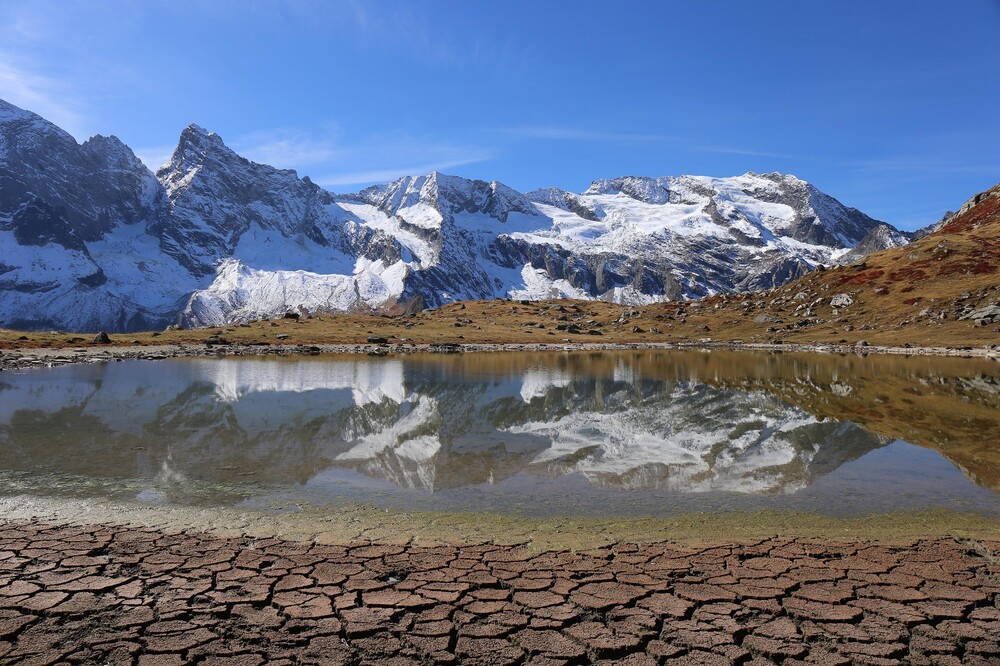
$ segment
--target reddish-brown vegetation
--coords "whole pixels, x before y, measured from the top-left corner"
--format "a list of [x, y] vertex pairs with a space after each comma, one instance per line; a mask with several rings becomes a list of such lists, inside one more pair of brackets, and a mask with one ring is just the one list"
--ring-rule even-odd
[[852, 284], [857, 285], [864, 285], [884, 275], [884, 270], [873, 270], [855, 275], [847, 275], [839, 277], [836, 283], [840, 285]]

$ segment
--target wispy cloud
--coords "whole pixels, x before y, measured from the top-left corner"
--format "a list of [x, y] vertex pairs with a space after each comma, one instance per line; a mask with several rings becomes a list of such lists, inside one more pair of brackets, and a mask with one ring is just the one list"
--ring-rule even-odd
[[693, 152], [702, 152], [722, 154], [728, 154], [781, 159], [807, 161], [813, 161], [817, 159], [811, 156], [791, 154], [734, 147], [714, 146], [700, 146], [689, 149]]
[[216, 0], [212, 2], [182, 2], [164, 3], [166, 8], [186, 18], [192, 15], [211, 21], [230, 21], [234, 13], [254, 24], [262, 24], [277, 31], [294, 31], [351, 43], [354, 51], [389, 52], [403, 55], [410, 61], [462, 67], [484, 63], [499, 66], [523, 66], [530, 48], [509, 36], [502, 39], [488, 37], [489, 31], [467, 26], [462, 30], [453, 30], [447, 21], [435, 20], [433, 11], [423, 5], [405, 0], [382, 0], [375, 2], [360, 0], [325, 0], [321, 2], [247, 2], [243, 0]]
[[411, 3], [398, 3], [391, 6], [375, 6], [359, 0], [341, 0], [328, 6], [328, 10], [339, 18], [347, 18], [352, 24], [350, 30], [354, 37], [366, 44], [374, 44], [382, 49], [388, 43], [429, 61], [456, 61], [460, 55], [442, 33], [429, 23], [425, 15]]
[[389, 49], [400, 51], [429, 63], [440, 63], [461, 67], [487, 64], [502, 70], [522, 70], [528, 66], [532, 51], [531, 45], [517, 40], [516, 36], [508, 35], [504, 38], [491, 38], [484, 32], [471, 25], [460, 31], [451, 30], [445, 22], [434, 20], [423, 5], [403, 0], [384, 0], [378, 4], [361, 0], [332, 0], [325, 3], [322, 10], [325, 20], [315, 22], [318, 5], [306, 4], [309, 19], [320, 25], [340, 24], [345, 38], [355, 40], [362, 48]]
[[493, 133], [519, 139], [529, 139], [581, 141], [620, 143], [668, 142], [675, 141], [674, 137], [660, 134], [628, 133], [600, 131], [568, 127], [552, 126], [520, 126], [493, 130]]
[[946, 173], [951, 174], [968, 174], [975, 175], [1000, 173], [1000, 162], [991, 162], [987, 163], [974, 161], [958, 160], [932, 156], [889, 156], [891, 157], [854, 160], [843, 161], [842, 164], [867, 174], [917, 174], [930, 175]]
[[285, 168], [298, 168], [325, 164], [344, 155], [345, 151], [337, 148], [333, 139], [327, 136], [315, 136], [301, 130], [288, 128], [259, 131], [238, 138], [233, 144], [234, 150], [255, 161]]
[[322, 186], [334, 187], [348, 185], [364, 185], [388, 182], [407, 175], [425, 175], [434, 171], [440, 171], [489, 160], [493, 156], [488, 153], [476, 154], [474, 153], [462, 158], [391, 168], [356, 171], [336, 172], [315, 180]]

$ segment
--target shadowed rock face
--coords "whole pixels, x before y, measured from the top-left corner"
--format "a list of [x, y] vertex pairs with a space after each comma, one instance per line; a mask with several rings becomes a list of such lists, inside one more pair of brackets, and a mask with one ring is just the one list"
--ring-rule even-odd
[[[158, 170], [157, 177], [166, 190], [172, 205], [169, 223], [158, 229], [164, 248], [196, 276], [212, 276], [219, 261], [235, 256], [238, 243], [251, 228], [275, 232], [287, 238], [301, 237], [320, 252], [356, 254], [374, 260], [393, 257], [399, 249], [386, 238], [380, 246], [371, 240], [378, 232], [366, 229], [350, 233], [327, 208], [336, 206], [334, 196], [292, 170], [282, 170], [245, 159], [229, 149], [218, 135], [192, 124], [182, 132], [179, 143], [170, 161]], [[275, 257], [276, 264], [295, 268], [296, 257]]]
[[[169, 320], [184, 296], [183, 289], [165, 297], [166, 303], [162, 311], [156, 300], [164, 301], [163, 294], [148, 293], [136, 300], [123, 293], [118, 284], [109, 284], [104, 270], [109, 259], [93, 246], [120, 229], [128, 236], [139, 236], [169, 218], [169, 203], [161, 184], [117, 137], [95, 136], [81, 144], [52, 123], [0, 100], [0, 251], [6, 267], [0, 280], [0, 325], [33, 328], [124, 329], [159, 325]], [[143, 279], [135, 275], [123, 279], [142, 288]], [[155, 282], [169, 282], [173, 276], [155, 275]]]
[[218, 135], [192, 124], [183, 131], [173, 157], [154, 175], [115, 137], [95, 136], [82, 144], [43, 118], [0, 101], [0, 293], [0, 326], [117, 331], [156, 327], [179, 320], [187, 325], [219, 325], [278, 315], [290, 309], [317, 312], [370, 311], [418, 300], [431, 307], [459, 299], [575, 297], [634, 304], [774, 287], [835, 258], [867, 237], [861, 253], [896, 239], [895, 230], [843, 205], [791, 175], [750, 173], [734, 178], [624, 178], [595, 182], [585, 193], [571, 194], [554, 188], [523, 194], [502, 184], [432, 173], [338, 197], [292, 171], [251, 162], [229, 149]]
[[80, 145], [68, 134], [39, 117], [0, 100], [0, 221], [5, 220], [19, 243], [27, 245], [57, 244], [67, 249], [83, 250], [85, 242], [98, 240], [115, 226], [157, 221], [167, 215], [167, 203], [162, 188], [150, 172], [117, 137], [95, 136]]
[[886, 249], [905, 245], [913, 239], [922, 237], [916, 233], [910, 234], [899, 231], [889, 225], [878, 225], [870, 229], [856, 246], [838, 260], [840, 264], [849, 264], [861, 259], [866, 255]]

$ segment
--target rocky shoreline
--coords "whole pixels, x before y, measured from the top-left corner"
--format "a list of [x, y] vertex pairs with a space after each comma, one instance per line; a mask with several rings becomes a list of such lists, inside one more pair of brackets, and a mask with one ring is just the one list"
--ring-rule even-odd
[[840, 345], [788, 343], [783, 344], [714, 342], [691, 343], [544, 343], [468, 344], [440, 343], [418, 344], [347, 344], [241, 345], [237, 344], [119, 345], [56, 348], [46, 347], [0, 350], [0, 371], [83, 363], [114, 362], [129, 360], [160, 360], [174, 358], [297, 356], [314, 356], [326, 354], [348, 354], [378, 356], [393, 354], [423, 353], [578, 351], [650, 350], [689, 349], [780, 352], [802, 352], [824, 354], [872, 354], [1000, 359], [1000, 350], [987, 347], [898, 347], [856, 344]]

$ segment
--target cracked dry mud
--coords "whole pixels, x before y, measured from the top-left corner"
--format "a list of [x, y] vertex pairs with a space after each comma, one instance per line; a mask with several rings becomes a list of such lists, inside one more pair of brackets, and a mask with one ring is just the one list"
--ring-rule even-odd
[[587, 551], [539, 551], [486, 544], [431, 546], [361, 544], [327, 545], [270, 539], [222, 538], [194, 532], [175, 534], [133, 528], [10, 523], [0, 525], [0, 663], [214, 664], [423, 663], [505, 664], [652, 663], [988, 664], [1000, 662], [1000, 543], [938, 539], [896, 544], [776, 538], [754, 543], [692, 547], [669, 543], [645, 545], [624, 544]]

